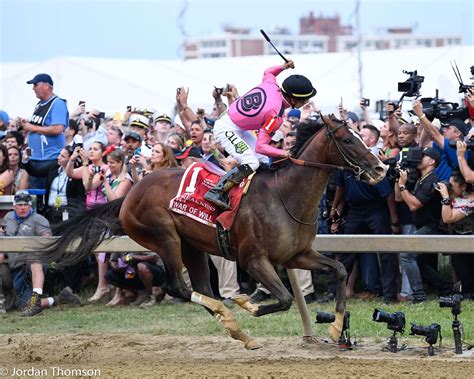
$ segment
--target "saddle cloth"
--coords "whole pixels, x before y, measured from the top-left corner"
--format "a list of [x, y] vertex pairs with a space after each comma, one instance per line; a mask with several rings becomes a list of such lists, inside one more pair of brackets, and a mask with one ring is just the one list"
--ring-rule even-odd
[[215, 228], [218, 221], [225, 230], [230, 230], [243, 195], [247, 188], [248, 178], [244, 179], [239, 185], [232, 188], [228, 194], [230, 201], [231, 209], [218, 214], [216, 206], [204, 199], [204, 195], [217, 184], [221, 175], [226, 173], [215, 166], [212, 168], [209, 163], [194, 163], [187, 168], [182, 178], [177, 194], [170, 202], [169, 209], [174, 212], [184, 215], [199, 222]]

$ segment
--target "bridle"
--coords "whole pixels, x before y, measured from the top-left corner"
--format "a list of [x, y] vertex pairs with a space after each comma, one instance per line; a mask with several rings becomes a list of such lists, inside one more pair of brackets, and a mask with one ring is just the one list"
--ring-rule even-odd
[[[288, 160], [292, 163], [301, 166], [314, 167], [326, 169], [352, 172], [357, 180], [360, 180], [361, 176], [365, 171], [345, 153], [339, 144], [334, 134], [339, 129], [343, 127], [348, 127], [346, 122], [342, 121], [340, 125], [333, 129], [331, 129], [327, 123], [323, 120], [326, 131], [326, 134], [334, 143], [339, 153], [347, 164], [347, 166], [342, 166], [317, 162], [313, 162], [291, 157], [287, 157], [274, 162], [276, 164]], [[282, 196], [278, 182], [278, 170], [275, 170], [275, 183], [278, 195], [286, 211], [293, 220], [304, 225], [315, 225], [317, 222], [317, 216], [315, 221], [307, 222], [300, 220], [294, 216], [288, 208]], [[299, 151], [303, 151], [319, 133], [317, 131], [302, 147]], [[370, 153], [370, 149], [366, 149], [364, 156], [368, 153]]]

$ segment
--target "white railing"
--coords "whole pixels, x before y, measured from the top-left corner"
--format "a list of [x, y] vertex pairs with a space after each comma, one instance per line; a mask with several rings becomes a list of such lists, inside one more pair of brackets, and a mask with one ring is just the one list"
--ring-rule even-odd
[[[439, 253], [474, 253], [474, 236], [432, 235], [338, 235], [318, 235], [314, 241], [312, 246], [314, 250], [322, 252], [335, 252], [339, 253], [350, 252], [358, 253], [371, 252], [379, 252], [396, 253], [400, 252]], [[42, 244], [55, 237], [48, 238], [42, 237], [0, 237], [0, 252], [23, 252], [40, 251]], [[126, 236], [104, 241], [95, 251], [118, 252], [142, 252], [149, 251]]]

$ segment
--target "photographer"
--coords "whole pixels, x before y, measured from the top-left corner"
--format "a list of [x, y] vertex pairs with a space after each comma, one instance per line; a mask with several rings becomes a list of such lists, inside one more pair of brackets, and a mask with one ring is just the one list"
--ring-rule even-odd
[[[470, 151], [468, 155], [468, 159], [466, 159], [466, 154], [467, 146], [466, 142], [458, 141], [456, 144], [456, 152], [459, 164], [459, 168], [461, 172], [467, 183], [474, 184], [474, 151]], [[471, 138], [470, 143], [474, 145], [474, 139]]]
[[[458, 235], [474, 235], [474, 195], [473, 186], [467, 183], [459, 171], [453, 171], [449, 180], [448, 186], [445, 182], [439, 182], [436, 189], [442, 195], [442, 221], [451, 225], [453, 234]], [[452, 264], [458, 280], [462, 281], [462, 288], [464, 296], [473, 299], [474, 293], [474, 255], [470, 254], [452, 254], [451, 257]]]
[[108, 270], [105, 275], [107, 282], [117, 287], [116, 293], [114, 297], [108, 304], [109, 306], [126, 305], [126, 299], [121, 290], [140, 291], [144, 290], [143, 294], [138, 296], [137, 300], [130, 305], [138, 305], [143, 308], [152, 306], [157, 303], [157, 299], [153, 292], [153, 287], [157, 287], [161, 286], [165, 283], [166, 277], [165, 270], [157, 254], [153, 253], [140, 254], [130, 253], [123, 254], [119, 253], [113, 253], [110, 260], [111, 269]]
[[99, 142], [107, 146], [107, 131], [101, 123], [101, 119], [100, 116], [104, 114], [96, 110], [94, 110], [86, 113], [86, 117], [80, 120], [79, 123], [80, 129], [82, 129], [84, 148], [88, 152], [91, 146], [95, 142]]
[[431, 122], [423, 111], [422, 103], [418, 100], [413, 101], [413, 110], [420, 120], [420, 128], [422, 128], [420, 143], [422, 147], [428, 147], [431, 145], [441, 153], [441, 161], [436, 169], [436, 173], [440, 180], [448, 180], [452, 171], [458, 167], [458, 161], [456, 151], [448, 145], [450, 141], [462, 141], [469, 131], [469, 127], [461, 120], [457, 119], [446, 120], [446, 122], [442, 125], [440, 130]]
[[[440, 228], [441, 205], [440, 201], [441, 199], [439, 194], [433, 187], [439, 180], [435, 172], [435, 170], [441, 159], [440, 153], [434, 148], [424, 148], [422, 151], [422, 158], [420, 162], [417, 166], [417, 170], [421, 173], [421, 177], [417, 181], [413, 191], [408, 190], [406, 187], [408, 175], [406, 170], [400, 170], [400, 177], [395, 186], [396, 197], [401, 198], [404, 202], [414, 214], [414, 221], [416, 228], [415, 234], [421, 235], [436, 234], [444, 234]], [[417, 303], [425, 301], [426, 297], [421, 279], [420, 268], [431, 285], [441, 291], [451, 288], [435, 269], [436, 265], [429, 260], [434, 258], [426, 255], [419, 257], [417, 253], [401, 253], [400, 256], [402, 269], [406, 272], [412, 291], [412, 302]]]
[[[82, 168], [74, 168], [80, 165], [78, 158], [81, 148], [77, 146], [74, 151], [72, 146], [67, 146], [61, 151], [56, 164], [52, 165], [49, 170], [46, 185], [46, 194], [45, 203], [47, 204], [46, 217], [51, 224], [55, 224], [67, 219], [67, 207], [71, 205], [71, 201], [75, 202], [76, 206], [80, 205], [85, 205], [85, 191], [82, 182]], [[85, 160], [85, 151], [83, 157]], [[74, 171], [77, 173], [74, 175]]]

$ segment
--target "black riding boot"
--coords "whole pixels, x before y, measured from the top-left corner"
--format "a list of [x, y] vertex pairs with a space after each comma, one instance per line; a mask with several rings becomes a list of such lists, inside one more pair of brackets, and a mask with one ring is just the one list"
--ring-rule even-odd
[[243, 179], [249, 175], [253, 172], [249, 165], [245, 164], [234, 168], [228, 172], [223, 176], [221, 178], [214, 188], [213, 188], [206, 193], [204, 197], [206, 200], [214, 204], [219, 208], [223, 210], [230, 210], [229, 200], [227, 196], [227, 192], [233, 187], [237, 184], [241, 183]]

